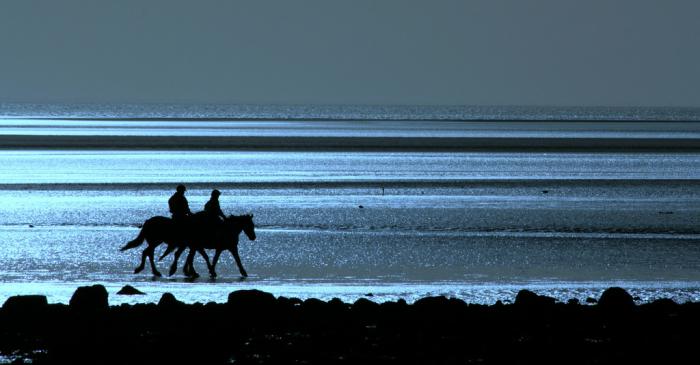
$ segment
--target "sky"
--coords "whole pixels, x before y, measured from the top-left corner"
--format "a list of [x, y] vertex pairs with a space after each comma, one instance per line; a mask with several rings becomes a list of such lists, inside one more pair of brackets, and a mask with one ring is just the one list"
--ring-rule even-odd
[[152, 103], [156, 102], [250, 104], [410, 104], [431, 105], [700, 106], [700, 21], [700, 2], [692, 0], [483, 0], [311, 0], [189, 1], [177, 0], [63, 1], [10, 0], [0, 2], [0, 102]]

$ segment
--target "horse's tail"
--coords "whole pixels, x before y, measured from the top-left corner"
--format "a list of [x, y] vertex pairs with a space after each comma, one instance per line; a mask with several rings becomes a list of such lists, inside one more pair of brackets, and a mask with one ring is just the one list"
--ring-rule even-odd
[[124, 246], [119, 251], [123, 251], [140, 246], [144, 241], [145, 239], [145, 234], [144, 232], [146, 228], [144, 224], [144, 226], [140, 231], [138, 236], [133, 240], [129, 242]]

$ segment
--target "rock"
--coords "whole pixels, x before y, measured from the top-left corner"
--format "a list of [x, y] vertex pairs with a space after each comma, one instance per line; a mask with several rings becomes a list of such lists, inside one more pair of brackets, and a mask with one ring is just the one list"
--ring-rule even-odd
[[13, 296], [8, 298], [2, 307], [3, 312], [14, 315], [30, 314], [40, 312], [48, 308], [48, 304], [46, 296], [40, 295], [26, 295], [22, 296]]
[[166, 292], [161, 297], [158, 303], [159, 308], [160, 307], [171, 307], [180, 306], [184, 305], [184, 303], [176, 299], [176, 298], [172, 293]]
[[605, 310], [612, 310], [616, 311], [623, 310], [627, 310], [633, 308], [635, 305], [633, 298], [628, 292], [621, 288], [617, 287], [612, 287], [605, 290], [602, 294], [598, 302], [598, 306]]
[[303, 303], [302, 299], [296, 298], [290, 298], [282, 296], [281, 296], [277, 299], [277, 303], [282, 306], [291, 307], [300, 307]]
[[362, 209], [365, 207], [363, 205], [359, 205], [358, 208]]
[[594, 298], [590, 297], [587, 297], [585, 301], [586, 303], [590, 304], [594, 304], [598, 302], [598, 300]]
[[376, 313], [379, 309], [379, 304], [365, 298], [358, 298], [352, 305], [352, 311], [356, 313], [360, 313], [364, 315], [372, 315]]
[[369, 297], [373, 297], [374, 295], [374, 294], [370, 292], [371, 293], [366, 293], [365, 296]]
[[446, 308], [449, 302], [448, 298], [441, 296], [434, 296], [432, 297], [425, 297], [418, 300], [414, 302], [414, 308], [419, 309], [438, 310]]
[[579, 305], [580, 303], [579, 299], [575, 298], [574, 298], [567, 300], [567, 304], [572, 305]]
[[647, 304], [647, 307], [651, 308], [657, 311], [669, 313], [670, 312], [674, 312], [678, 309], [679, 305], [674, 301], [670, 299], [665, 298], [655, 300], [651, 303]]
[[275, 296], [269, 293], [254, 289], [252, 290], [240, 290], [229, 293], [227, 304], [231, 307], [235, 309], [259, 311], [273, 308], [276, 303]]
[[523, 289], [525, 290], [520, 290], [516, 296], [515, 303], [513, 303], [517, 306], [525, 306], [532, 307], [549, 306], [555, 304], [555, 299], [550, 297], [537, 295], [537, 294], [531, 291]]
[[103, 285], [94, 285], [92, 286], [85, 286], [77, 288], [77, 289], [69, 301], [69, 307], [76, 310], [87, 311], [104, 310], [108, 309], [108, 293], [106, 289]]
[[329, 306], [338, 309], [344, 309], [349, 306], [345, 304], [341, 299], [337, 298], [332, 298], [328, 303]]
[[145, 293], [129, 285], [125, 285], [122, 289], [117, 292], [118, 295], [145, 295]]
[[365, 298], [359, 298], [353, 303], [353, 307], [359, 306], [362, 307], [373, 307], [373, 308], [378, 306], [378, 304], [373, 301], [369, 300]]
[[301, 306], [302, 312], [307, 320], [316, 322], [318, 321], [322, 322], [328, 319], [328, 311], [330, 307], [328, 303], [319, 299], [315, 298], [309, 298], [304, 300]]

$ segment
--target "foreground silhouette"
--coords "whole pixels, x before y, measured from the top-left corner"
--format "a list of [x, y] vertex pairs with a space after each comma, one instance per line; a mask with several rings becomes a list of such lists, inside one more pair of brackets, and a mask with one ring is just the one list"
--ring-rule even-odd
[[403, 300], [376, 303], [364, 298], [348, 304], [336, 298], [329, 301], [281, 297], [255, 290], [232, 291], [224, 303], [185, 304], [169, 293], [164, 293], [158, 303], [109, 305], [110, 294], [104, 286], [79, 287], [68, 304], [49, 304], [45, 295], [10, 297], [0, 309], [0, 352], [3, 362], [46, 364], [277, 364], [644, 364], [692, 364], [700, 337], [700, 303], [677, 304], [668, 298], [637, 306], [630, 294], [619, 288], [607, 289], [595, 305], [581, 305], [574, 300], [564, 303], [526, 291], [520, 291], [513, 304], [471, 305], [459, 299], [440, 296], [422, 298], [411, 304]]
[[[253, 241], [256, 239], [252, 215], [229, 216], [222, 221], [211, 219], [210, 215], [204, 212], [200, 212], [178, 221], [162, 216], [156, 216], [146, 220], [138, 236], [120, 249], [123, 251], [137, 247], [145, 241], [149, 245], [142, 253], [141, 262], [134, 272], [139, 274], [145, 267], [145, 259], [149, 259], [153, 275], [162, 276], [155, 266], [154, 257], [155, 248], [164, 243], [169, 246], [163, 256], [177, 249], [169, 274], [173, 275], [177, 268], [177, 261], [184, 250], [190, 248], [184, 269], [185, 274], [189, 276], [198, 276], [193, 266], [194, 253], [199, 252], [205, 260], [211, 276], [216, 277], [215, 267], [221, 253], [225, 250], [231, 251], [241, 274], [245, 277], [247, 273], [243, 267], [238, 252], [238, 244], [240, 232], [245, 232], [248, 238]], [[213, 263], [209, 261], [205, 248], [216, 250]]]

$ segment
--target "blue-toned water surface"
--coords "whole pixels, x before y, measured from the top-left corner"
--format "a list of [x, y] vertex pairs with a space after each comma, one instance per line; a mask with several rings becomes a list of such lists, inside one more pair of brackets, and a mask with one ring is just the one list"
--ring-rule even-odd
[[[67, 302], [76, 286], [98, 282], [109, 287], [111, 303], [157, 300], [167, 290], [186, 302], [223, 301], [230, 290], [256, 288], [287, 296], [354, 299], [372, 292], [375, 301], [443, 294], [481, 303], [512, 299], [518, 290], [526, 287], [562, 300], [599, 295], [607, 286], [621, 285], [643, 300], [669, 296], [679, 301], [700, 300], [700, 179], [700, 155], [656, 153], [534, 153], [322, 152], [73, 151], [0, 151], [0, 299], [17, 294], [46, 293], [50, 301]], [[188, 199], [193, 210], [202, 209], [212, 188], [222, 190], [221, 207], [230, 214], [254, 213], [259, 239], [252, 243], [241, 236], [240, 253], [251, 277], [242, 281], [229, 254], [224, 254], [216, 281], [203, 278], [191, 282], [178, 273], [172, 278], [153, 278], [148, 268], [138, 276], [132, 273], [140, 257], [140, 249], [120, 253], [119, 248], [138, 234], [138, 225], [153, 215], [168, 215], [167, 200], [178, 182], [188, 184]], [[126, 283], [148, 292], [146, 297], [128, 298], [112, 295]], [[170, 258], [159, 264], [159, 270], [166, 273]], [[207, 271], [199, 261], [196, 266], [203, 275]]]

